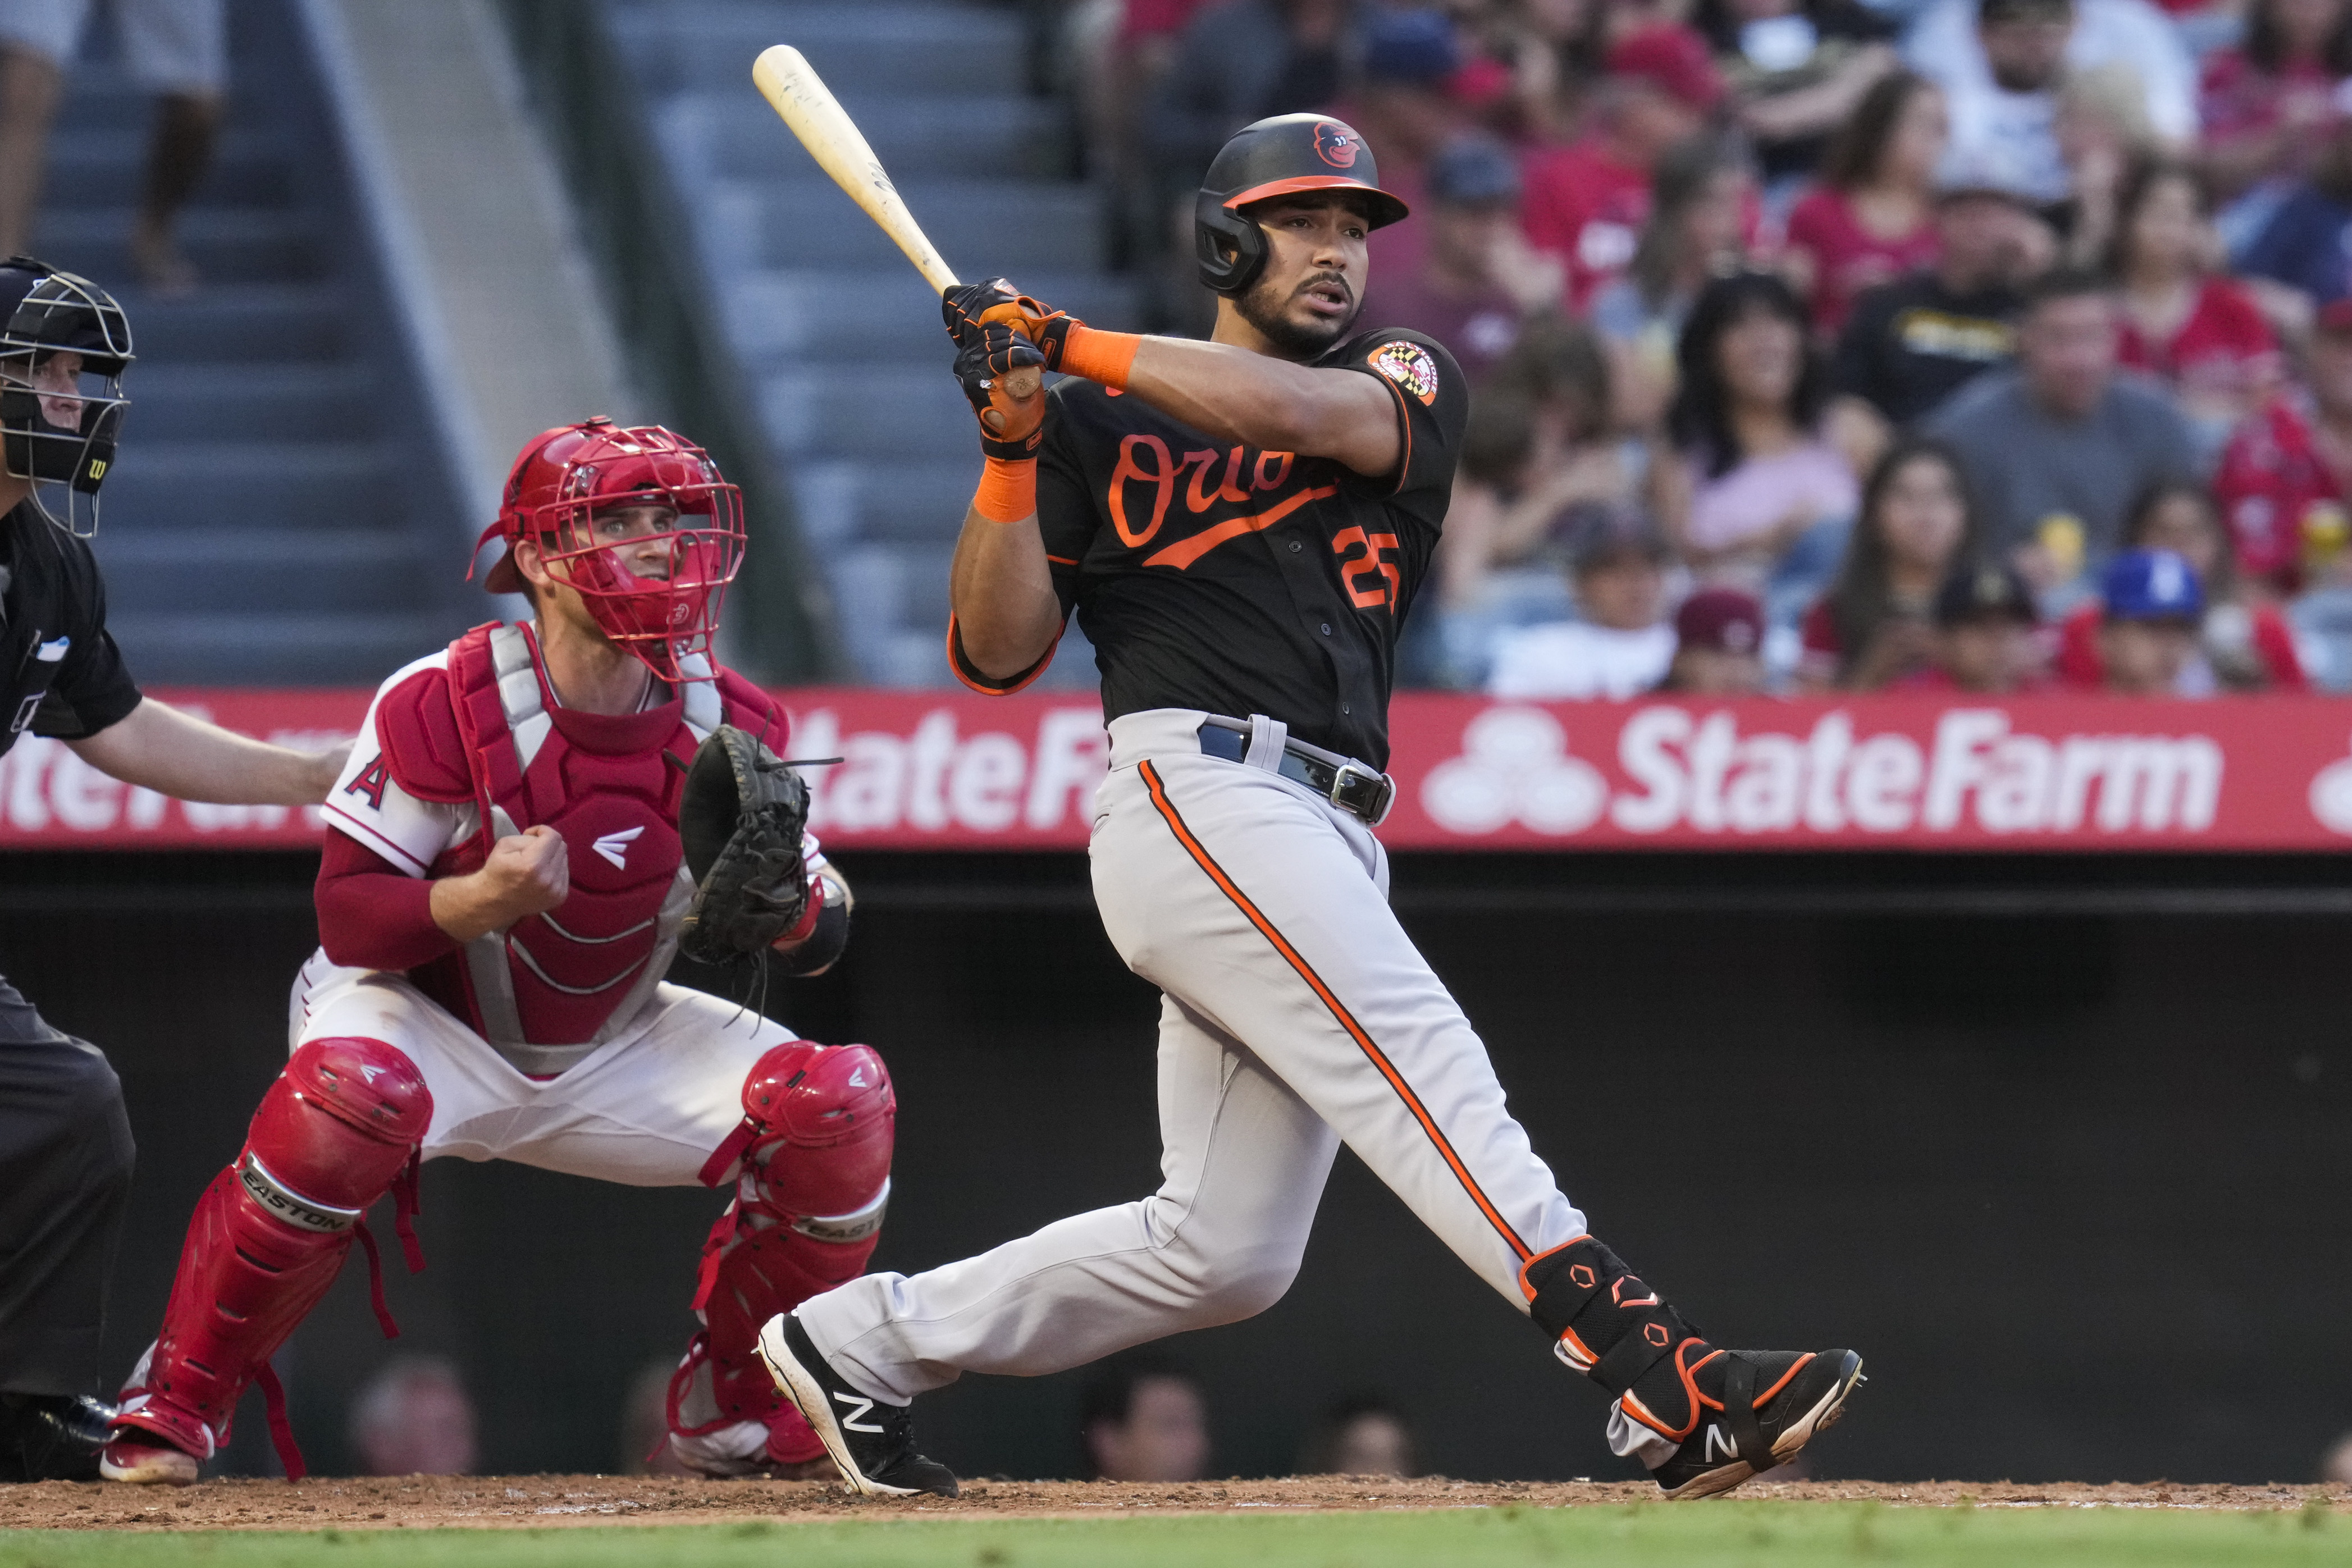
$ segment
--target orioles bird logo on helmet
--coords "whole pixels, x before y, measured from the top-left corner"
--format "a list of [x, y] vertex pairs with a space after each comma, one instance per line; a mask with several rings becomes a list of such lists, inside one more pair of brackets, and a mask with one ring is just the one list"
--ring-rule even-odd
[[1344, 169], [1352, 167], [1364, 144], [1360, 135], [1344, 125], [1325, 120], [1315, 126], [1315, 144], [1318, 154], [1332, 167]]

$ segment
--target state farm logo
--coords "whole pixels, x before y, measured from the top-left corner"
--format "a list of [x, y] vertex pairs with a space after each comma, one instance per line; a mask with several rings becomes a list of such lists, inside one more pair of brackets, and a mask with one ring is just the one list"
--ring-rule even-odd
[[[1616, 785], [1596, 767], [1570, 754], [1566, 731], [1547, 710], [1507, 706], [1486, 710], [1464, 728], [1461, 754], [1432, 768], [1420, 791], [1421, 807], [1440, 828], [1461, 834], [1489, 834], [1515, 823], [1544, 836], [1570, 836], [1605, 822], [1619, 832], [1645, 838], [1675, 833], [1828, 836], [1862, 834], [2202, 833], [2213, 826], [2221, 794], [2225, 754], [2207, 735], [2039, 734], [2018, 730], [2003, 708], [1945, 709], [1926, 738], [1897, 730], [1862, 735], [1845, 710], [1822, 714], [1805, 733], [1742, 729], [1735, 713], [1659, 705], [1636, 708], [1616, 732]], [[2352, 836], [2352, 756], [2312, 783], [2313, 811], [2330, 827]]]
[[793, 756], [841, 756], [841, 765], [803, 769], [811, 789], [810, 828], [830, 838], [937, 836], [943, 841], [1010, 833], [1087, 832], [1094, 793], [1108, 771], [1108, 743], [1098, 706], [1057, 706], [1045, 710], [1029, 737], [997, 729], [962, 734], [955, 707], [941, 706], [921, 712], [910, 726], [844, 731], [841, 714], [827, 706], [796, 716], [790, 738]]
[[1516, 821], [1540, 834], [1563, 835], [1579, 832], [1597, 821], [1610, 799], [1607, 782], [1595, 768], [1569, 755], [1565, 729], [1549, 713], [1535, 708], [1500, 707], [1480, 714], [1463, 731], [1464, 754], [1434, 768], [1423, 782], [1420, 800], [1425, 811], [1442, 827], [1465, 834], [1487, 834]]

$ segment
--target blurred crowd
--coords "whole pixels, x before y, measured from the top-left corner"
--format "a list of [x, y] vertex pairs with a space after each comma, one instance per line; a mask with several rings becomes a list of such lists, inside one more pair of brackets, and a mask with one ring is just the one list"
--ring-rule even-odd
[[1402, 652], [1402, 682], [1529, 698], [1622, 697], [1646, 691], [2098, 690], [2156, 695], [2352, 687], [2352, 0], [1073, 0], [1058, 13], [1058, 68], [1082, 115], [1089, 171], [1114, 196], [1120, 242], [1160, 330], [1202, 330], [1210, 299], [1192, 278], [1191, 196], [1223, 139], [1262, 115], [1320, 110], [1355, 125], [1418, 220], [1374, 234], [1363, 319], [1423, 329], [1452, 349], [1475, 392], [1445, 540]]

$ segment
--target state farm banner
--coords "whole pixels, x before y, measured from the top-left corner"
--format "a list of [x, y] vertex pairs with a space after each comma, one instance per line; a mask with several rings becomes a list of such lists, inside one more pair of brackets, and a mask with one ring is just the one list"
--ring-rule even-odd
[[[1399, 800], [1380, 834], [1392, 849], [1586, 850], [1590, 849], [2330, 850], [2352, 846], [2352, 701], [2310, 696], [2172, 702], [2048, 696], [1983, 702], [1895, 695], [1837, 701], [1763, 699], [1534, 705], [1418, 694], [1398, 698], [1391, 724]], [[815, 829], [834, 849], [1082, 849], [1108, 751], [1092, 697], [843, 689], [780, 691], [796, 721], [787, 755], [845, 760], [810, 770]], [[0, 848], [306, 847], [323, 825], [316, 810], [189, 805], [110, 780], [56, 741], [26, 737], [0, 763]], [[366, 691], [159, 691], [158, 695], [233, 728], [290, 745], [318, 746], [352, 734], [366, 710]]]

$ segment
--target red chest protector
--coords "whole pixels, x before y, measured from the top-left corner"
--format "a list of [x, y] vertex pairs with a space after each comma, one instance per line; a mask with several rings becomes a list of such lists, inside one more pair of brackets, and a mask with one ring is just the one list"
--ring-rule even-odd
[[478, 1032], [520, 1070], [536, 1076], [561, 1072], [628, 1028], [667, 973], [692, 892], [676, 826], [683, 768], [700, 741], [725, 717], [757, 731], [774, 725], [770, 713], [735, 713], [713, 679], [681, 682], [678, 699], [643, 714], [614, 718], [566, 712], [549, 690], [528, 628], [493, 624], [468, 631], [450, 646], [449, 691], [476, 796], [481, 828], [472, 838], [442, 856], [432, 875], [462, 874], [480, 867], [496, 840], [540, 824], [555, 829], [566, 841], [572, 890], [562, 906], [474, 940], [450, 964]]

